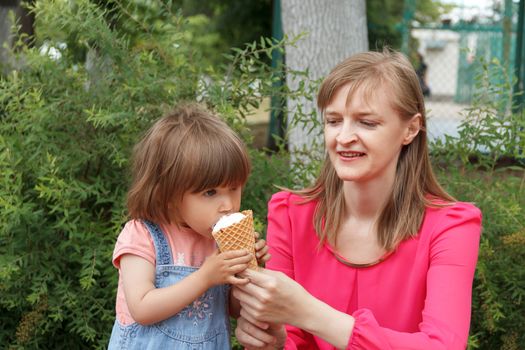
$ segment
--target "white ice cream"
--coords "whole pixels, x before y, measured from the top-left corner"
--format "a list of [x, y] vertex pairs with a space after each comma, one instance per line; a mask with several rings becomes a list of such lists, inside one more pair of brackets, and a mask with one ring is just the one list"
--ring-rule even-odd
[[239, 212], [236, 213], [228, 214], [221, 217], [218, 222], [214, 225], [213, 229], [213, 233], [217, 232], [222, 229], [236, 223], [241, 221], [245, 216], [245, 215]]

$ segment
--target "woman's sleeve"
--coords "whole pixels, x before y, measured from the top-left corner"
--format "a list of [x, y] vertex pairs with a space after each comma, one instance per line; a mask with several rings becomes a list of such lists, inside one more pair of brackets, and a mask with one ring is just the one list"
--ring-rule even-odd
[[371, 311], [366, 309], [360, 309], [354, 312], [355, 324], [347, 349], [405, 349], [448, 350], [465, 349], [467, 344], [470, 321], [472, 284], [478, 254], [481, 225], [481, 212], [475, 207], [466, 203], [458, 203], [451, 207], [444, 209], [445, 214], [436, 224], [431, 239], [429, 257], [430, 261], [427, 277], [427, 293], [418, 332], [412, 333], [397, 332], [380, 326]]
[[[268, 204], [268, 216], [267, 241], [271, 258], [266, 264], [266, 268], [283, 272], [294, 280], [294, 264], [292, 251], [293, 235], [290, 222], [289, 209], [290, 192], [280, 192], [273, 195]], [[300, 349], [306, 346], [313, 341], [312, 335], [304, 332], [298, 328], [286, 325], [287, 337], [285, 347], [286, 350], [295, 349]]]

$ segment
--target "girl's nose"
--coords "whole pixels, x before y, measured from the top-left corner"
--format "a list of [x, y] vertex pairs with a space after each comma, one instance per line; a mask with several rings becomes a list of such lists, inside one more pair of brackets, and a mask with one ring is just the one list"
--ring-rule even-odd
[[228, 196], [224, 196], [223, 200], [221, 202], [220, 212], [223, 213], [229, 213], [233, 211], [233, 199], [232, 197], [227, 195]]

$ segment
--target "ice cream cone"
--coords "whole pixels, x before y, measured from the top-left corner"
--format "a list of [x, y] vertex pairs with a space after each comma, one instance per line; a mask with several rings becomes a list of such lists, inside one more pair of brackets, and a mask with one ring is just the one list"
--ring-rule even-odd
[[222, 252], [241, 249], [245, 249], [253, 255], [253, 257], [249, 264], [248, 268], [257, 270], [258, 266], [255, 254], [255, 241], [253, 221], [252, 210], [245, 210], [241, 212], [246, 216], [241, 221], [234, 223], [227, 227], [219, 229], [218, 231], [212, 233], [213, 236], [218, 245], [220, 251]]

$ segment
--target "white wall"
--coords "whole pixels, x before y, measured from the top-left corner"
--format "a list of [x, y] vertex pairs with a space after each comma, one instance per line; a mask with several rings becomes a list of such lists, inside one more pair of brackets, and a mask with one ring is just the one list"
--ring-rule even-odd
[[432, 95], [442, 95], [451, 96], [455, 95], [457, 82], [458, 66], [460, 52], [459, 43], [460, 36], [459, 33], [447, 30], [413, 29], [412, 36], [419, 40], [419, 52], [423, 55], [428, 67], [427, 72], [427, 83], [431, 90]]

